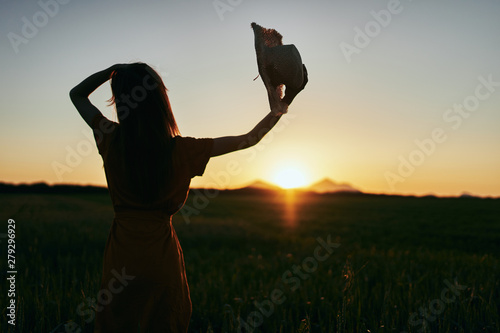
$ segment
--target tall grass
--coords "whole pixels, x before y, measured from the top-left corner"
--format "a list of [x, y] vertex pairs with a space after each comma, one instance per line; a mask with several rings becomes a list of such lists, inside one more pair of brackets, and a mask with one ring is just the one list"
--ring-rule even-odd
[[[500, 200], [321, 196], [297, 193], [293, 195], [282, 193], [238, 194], [222, 192], [186, 224], [181, 215], [176, 215], [173, 222], [183, 248], [193, 307], [190, 332], [236, 332], [243, 322], [257, 332], [499, 332], [500, 276], [499, 272], [500, 236]], [[6, 322], [7, 282], [0, 285], [2, 315], [0, 332], [50, 332], [63, 323], [68, 323], [90, 333], [94, 327], [89, 315], [80, 315], [77, 310], [82, 303], [84, 309], [90, 309], [88, 299], [96, 297], [100, 283], [102, 255], [113, 212], [107, 195], [51, 195], [20, 194], [0, 196], [0, 204], [5, 231], [8, 217], [16, 220], [17, 308], [17, 323], [14, 329]], [[316, 260], [317, 265], [302, 277], [293, 272], [295, 266], [302, 267], [307, 258], [314, 258], [319, 236], [325, 240], [329, 237], [340, 246], [323, 261]], [[464, 287], [452, 301], [443, 302], [443, 291], [451, 285]], [[272, 301], [272, 290], [282, 291], [279, 304]], [[6, 260], [1, 260], [1, 273], [5, 282]], [[287, 270], [296, 279], [294, 283], [286, 282]], [[6, 242], [1, 241], [2, 255], [6, 258]], [[55, 332], [65, 332], [62, 324]], [[444, 292], [449, 301], [452, 294]]]

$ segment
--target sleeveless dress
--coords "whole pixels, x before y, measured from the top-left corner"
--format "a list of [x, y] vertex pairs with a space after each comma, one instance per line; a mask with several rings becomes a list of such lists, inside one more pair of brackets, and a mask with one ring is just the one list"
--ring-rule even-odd
[[109, 120], [99, 113], [92, 121], [92, 126], [99, 153], [102, 157], [109, 191], [115, 213], [106, 244], [104, 253], [101, 286], [96, 299], [96, 309], [95, 332], [103, 333], [122, 332], [187, 332], [192, 309], [182, 250], [172, 223], [172, 215], [181, 208], [187, 198], [191, 177], [202, 175], [208, 162], [213, 144], [213, 139], [201, 139], [178, 136], [174, 138], [174, 147], [172, 152], [173, 182], [162, 190], [161, 198], [147, 206], [141, 205], [128, 186], [127, 179], [118, 172], [120, 160], [112, 139], [119, 125]]

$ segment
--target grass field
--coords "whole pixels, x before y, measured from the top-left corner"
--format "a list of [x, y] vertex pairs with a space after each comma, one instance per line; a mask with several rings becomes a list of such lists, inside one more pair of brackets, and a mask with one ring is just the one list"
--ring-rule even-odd
[[[452, 199], [315, 195], [299, 193], [243, 193], [221, 192], [197, 215], [191, 216], [188, 225], [181, 215], [176, 215], [173, 222], [183, 248], [193, 305], [190, 332], [236, 332], [239, 325], [254, 328], [258, 332], [499, 332], [500, 288], [500, 200], [464, 198]], [[96, 297], [99, 288], [103, 250], [113, 213], [108, 194], [76, 194], [72, 195], [40, 194], [0, 194], [0, 201], [3, 223], [1, 233], [7, 233], [7, 219], [16, 220], [17, 312], [15, 332], [50, 332], [62, 323], [68, 323], [68, 332], [91, 332], [93, 327], [88, 299]], [[0, 332], [8, 332], [6, 312], [8, 284], [4, 282], [0, 286], [2, 313]], [[329, 253], [318, 245], [329, 240], [339, 244]], [[7, 257], [7, 239], [1, 238], [2, 259]], [[1, 259], [1, 275], [6, 282], [6, 260]], [[65, 332], [61, 326], [56, 332]]]

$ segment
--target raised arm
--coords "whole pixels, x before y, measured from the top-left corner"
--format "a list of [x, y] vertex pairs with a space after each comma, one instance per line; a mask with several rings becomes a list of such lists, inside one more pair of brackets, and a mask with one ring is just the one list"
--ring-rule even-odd
[[[257, 143], [272, 129], [281, 117], [283, 114], [275, 115], [272, 111], [258, 123], [251, 131], [246, 134], [238, 136], [232, 136], [222, 137], [214, 139], [213, 149], [212, 147], [211, 157], [217, 156], [225, 154], [250, 147]], [[293, 91], [289, 92], [290, 89], [287, 89], [287, 95], [279, 102], [286, 104], [287, 107], [299, 92], [303, 90], [308, 82], [308, 74], [305, 65], [303, 65], [303, 81], [301, 86]]]
[[106, 69], [93, 74], [84, 80], [70, 91], [70, 96], [71, 100], [86, 123], [91, 127], [91, 122], [94, 116], [100, 112], [90, 101], [88, 97], [95, 90], [101, 85], [105, 82], [110, 79], [111, 73], [121, 65], [114, 65]]
[[251, 131], [246, 134], [238, 136], [229, 136], [217, 138], [214, 139], [213, 148], [212, 147], [211, 157], [217, 156], [225, 154], [250, 147], [257, 143], [272, 129], [281, 117], [282, 115], [276, 116], [271, 112], [261, 120]]

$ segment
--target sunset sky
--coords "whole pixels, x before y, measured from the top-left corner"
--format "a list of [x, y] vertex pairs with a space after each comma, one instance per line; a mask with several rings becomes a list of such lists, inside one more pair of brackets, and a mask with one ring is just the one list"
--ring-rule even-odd
[[[22, 1], [2, 0], [0, 16], [1, 37], [0, 136], [0, 181], [66, 183], [106, 185], [101, 158], [89, 134], [90, 130], [71, 103], [68, 94], [70, 89], [89, 75], [116, 63], [143, 61], [157, 69], [165, 80], [173, 110], [183, 136], [214, 137], [247, 133], [270, 110], [262, 79], [252, 80], [258, 75], [251, 22], [280, 31], [285, 44], [295, 43], [308, 69], [310, 83], [297, 97], [275, 130], [255, 148], [211, 159], [203, 177], [193, 179], [193, 186], [239, 187], [258, 179], [274, 182], [283, 170], [295, 170], [308, 184], [327, 177], [339, 182], [347, 182], [362, 191], [380, 193], [458, 195], [464, 191], [483, 196], [500, 196], [500, 1], [263, 1], [236, 0], [100, 1]], [[112, 95], [107, 82], [90, 97], [109, 119], [117, 120], [106, 100]], [[64, 165], [72, 171], [57, 174], [54, 165]], [[77, 152], [78, 156], [67, 162], [69, 151]]]

